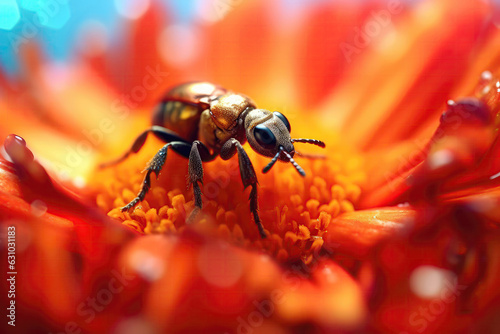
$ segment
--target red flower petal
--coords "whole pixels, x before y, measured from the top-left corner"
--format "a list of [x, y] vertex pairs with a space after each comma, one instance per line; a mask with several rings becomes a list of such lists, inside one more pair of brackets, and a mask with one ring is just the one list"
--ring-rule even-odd
[[398, 234], [399, 231], [409, 228], [413, 222], [415, 215], [414, 209], [407, 207], [384, 207], [376, 209], [368, 210], [363, 210], [342, 214], [331, 222], [328, 230], [323, 236], [325, 243], [324, 248], [334, 254], [339, 253], [361, 259], [369, 255], [375, 246], [383, 240]]

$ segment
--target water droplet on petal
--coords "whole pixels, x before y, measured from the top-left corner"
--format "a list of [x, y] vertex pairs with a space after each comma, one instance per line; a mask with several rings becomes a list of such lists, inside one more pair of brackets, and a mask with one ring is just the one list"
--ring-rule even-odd
[[5, 142], [11, 141], [15, 141], [17, 144], [21, 144], [22, 146], [26, 146], [26, 142], [23, 138], [19, 136], [14, 134], [11, 134], [7, 136]]
[[442, 125], [448, 125], [454, 127], [460, 126], [463, 124], [477, 123], [482, 124], [489, 124], [492, 118], [490, 110], [487, 105], [477, 98], [464, 98], [455, 102], [448, 100], [448, 106], [446, 110], [442, 115], [440, 121]]
[[11, 134], [6, 137], [3, 147], [4, 147], [6, 155], [10, 158], [9, 161], [14, 162], [26, 163], [32, 161], [34, 157], [32, 152], [26, 147], [26, 141], [22, 137], [15, 135]]

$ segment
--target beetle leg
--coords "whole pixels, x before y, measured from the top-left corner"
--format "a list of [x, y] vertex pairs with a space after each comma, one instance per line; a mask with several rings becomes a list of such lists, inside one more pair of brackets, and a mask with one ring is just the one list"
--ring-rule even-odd
[[125, 160], [130, 154], [139, 152], [143, 146], [147, 138], [149, 133], [151, 133], [161, 140], [167, 143], [175, 141], [184, 142], [188, 143], [174, 132], [170, 130], [160, 126], [152, 126], [152, 127], [142, 132], [135, 140], [129, 150], [125, 152], [122, 156], [114, 160], [104, 163], [103, 163], [98, 167], [103, 168], [112, 166], [121, 162]]
[[248, 186], [252, 187], [249, 198], [250, 202], [250, 210], [253, 215], [257, 227], [262, 238], [266, 238], [266, 235], [258, 213], [259, 209], [258, 204], [258, 196], [257, 187], [258, 183], [255, 171], [251, 162], [247, 154], [239, 141], [231, 137], [223, 146], [220, 153], [222, 160], [228, 160], [238, 152], [238, 157], [241, 177], [245, 190]]
[[203, 184], [203, 169], [202, 162], [212, 161], [218, 154], [210, 154], [209, 150], [204, 144], [199, 141], [194, 141], [191, 147], [191, 150], [189, 154], [188, 172], [189, 182], [193, 187], [194, 198], [195, 202], [195, 206], [187, 220], [188, 223], [192, 223], [202, 207], [201, 189], [199, 183]]
[[175, 151], [180, 154], [186, 157], [188, 156], [191, 144], [184, 142], [177, 141], [173, 141], [165, 145], [157, 152], [153, 158], [148, 164], [146, 168], [146, 174], [144, 178], [139, 192], [135, 198], [129, 203], [120, 209], [122, 212], [127, 211], [134, 207], [138, 203], [144, 199], [151, 186], [151, 173], [154, 173], [158, 179], [158, 177], [165, 162], [166, 161], [168, 148], [171, 147]]

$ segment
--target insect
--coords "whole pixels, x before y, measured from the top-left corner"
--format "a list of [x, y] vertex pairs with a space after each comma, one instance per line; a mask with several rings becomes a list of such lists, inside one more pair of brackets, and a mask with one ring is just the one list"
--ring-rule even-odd
[[294, 150], [294, 143], [306, 143], [326, 147], [322, 141], [302, 138], [294, 139], [290, 137], [291, 125], [283, 114], [257, 108], [254, 102], [247, 96], [232, 92], [220, 86], [206, 82], [193, 82], [179, 85], [170, 90], [159, 104], [153, 115], [153, 125], [141, 133], [135, 140], [130, 149], [117, 159], [100, 166], [105, 167], [120, 163], [133, 153], [137, 153], [143, 147], [148, 135], [152, 134], [166, 143], [154, 156], [145, 169], [146, 173], [139, 192], [135, 198], [120, 210], [128, 211], [145, 198], [151, 186], [151, 174], [158, 176], [167, 158], [167, 151], [170, 149], [189, 159], [188, 166], [188, 181], [193, 187], [195, 207], [188, 218], [188, 222], [192, 221], [202, 207], [200, 183], [203, 183], [203, 168], [202, 163], [212, 161], [219, 155], [225, 161], [238, 154], [240, 174], [245, 189], [251, 185], [250, 208], [262, 239], [266, 237], [258, 212], [257, 177], [252, 164], [242, 145], [248, 140], [251, 148], [261, 155], [271, 157], [271, 161], [263, 168], [263, 173], [267, 173], [278, 160], [291, 163], [301, 176], [305, 176], [305, 172], [293, 158], [296, 153], [305, 157], [316, 158], [298, 153]]

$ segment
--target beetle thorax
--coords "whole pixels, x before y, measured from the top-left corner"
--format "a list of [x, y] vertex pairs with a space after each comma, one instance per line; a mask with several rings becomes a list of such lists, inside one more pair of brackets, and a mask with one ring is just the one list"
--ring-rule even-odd
[[237, 125], [239, 119], [241, 114], [249, 107], [255, 108], [255, 105], [252, 100], [245, 96], [240, 94], [228, 94], [222, 96], [216, 100], [211, 103], [210, 108], [210, 113], [212, 118], [214, 122], [218, 127], [222, 129], [227, 130], [231, 129]]

